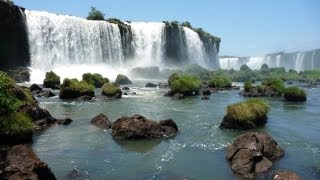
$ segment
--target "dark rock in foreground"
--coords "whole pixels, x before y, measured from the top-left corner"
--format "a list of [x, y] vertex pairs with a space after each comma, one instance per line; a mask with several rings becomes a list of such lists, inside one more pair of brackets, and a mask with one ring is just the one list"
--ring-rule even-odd
[[5, 150], [2, 150], [0, 160], [1, 160], [0, 169], [0, 179], [22, 180], [26, 179], [33, 180], [53, 180], [57, 179], [47, 164], [39, 160], [35, 154], [30, 148], [25, 145], [17, 145]]
[[273, 174], [273, 178], [271, 179], [276, 180], [302, 180], [304, 179], [300, 176], [292, 172], [284, 170], [280, 170], [282, 171], [277, 171]]
[[69, 118], [64, 118], [66, 119], [60, 119], [56, 120], [56, 123], [60, 125], [69, 125], [73, 120]]
[[227, 147], [227, 154], [226, 159], [230, 162], [232, 170], [246, 177], [254, 177], [254, 175], [267, 171], [272, 165], [272, 161], [276, 160], [283, 156], [284, 156], [284, 151], [280, 148], [275, 140], [266, 133], [262, 132], [248, 132], [239, 136], [232, 144]]
[[107, 116], [101, 113], [101, 114], [98, 115], [91, 120], [91, 124], [92, 124], [101, 128], [108, 129], [112, 128], [111, 127], [111, 122], [109, 121]]
[[141, 115], [135, 115], [131, 117], [124, 117], [120, 118], [113, 123], [112, 126], [112, 135], [114, 139], [122, 140], [123, 139], [144, 139], [153, 138], [170, 137], [174, 136], [178, 132], [178, 128], [176, 124], [173, 120], [166, 120], [158, 122], [150, 120], [146, 118]]

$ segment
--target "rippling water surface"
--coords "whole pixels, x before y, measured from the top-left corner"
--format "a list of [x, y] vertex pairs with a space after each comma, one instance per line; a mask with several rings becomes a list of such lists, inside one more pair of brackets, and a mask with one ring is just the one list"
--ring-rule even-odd
[[[130, 89], [138, 94], [126, 96], [119, 100], [107, 100], [98, 96], [96, 101], [92, 102], [72, 101], [63, 101], [56, 97], [45, 99], [39, 99], [41, 106], [49, 110], [54, 117], [71, 117], [74, 121], [68, 126], [53, 126], [41, 133], [35, 135], [34, 139], [33, 148], [41, 160], [48, 163], [58, 179], [66, 179], [68, 173], [74, 169], [79, 170], [80, 174], [79, 179], [172, 179], [184, 177], [191, 179], [239, 179], [232, 172], [225, 158], [225, 147], [243, 132], [218, 129], [225, 112], [226, 105], [245, 99], [237, 94], [240, 91], [223, 92], [212, 94], [209, 100], [202, 100], [198, 97], [192, 97], [179, 100], [174, 100], [163, 96], [166, 90], [143, 88], [144, 82], [136, 82]], [[304, 103], [293, 103], [285, 102], [280, 98], [265, 98], [271, 105], [272, 109], [269, 115], [269, 122], [258, 131], [266, 131], [285, 149], [286, 155], [280, 160], [275, 163], [273, 169], [286, 169], [294, 171], [308, 179], [320, 179], [320, 89], [307, 89], [309, 99]], [[179, 132], [175, 138], [159, 140], [116, 142], [111, 138], [111, 130], [102, 130], [91, 125], [90, 120], [99, 113], [105, 113], [112, 122], [122, 116], [131, 116], [135, 114], [140, 114], [153, 120], [173, 119], [179, 125]], [[271, 170], [263, 178], [270, 178]]]

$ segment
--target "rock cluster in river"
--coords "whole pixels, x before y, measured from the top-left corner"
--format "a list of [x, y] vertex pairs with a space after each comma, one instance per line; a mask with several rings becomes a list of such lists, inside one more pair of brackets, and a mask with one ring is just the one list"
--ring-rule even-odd
[[252, 177], [257, 174], [267, 171], [272, 165], [272, 161], [276, 160], [284, 156], [284, 150], [280, 148], [275, 140], [270, 136], [266, 133], [262, 132], [248, 132], [239, 136], [232, 144], [227, 147], [227, 154], [226, 159], [230, 162], [232, 170], [246, 177]]
[[105, 129], [110, 129], [111, 127], [111, 123], [106, 115], [105, 115], [101, 113], [101, 114], [98, 115], [91, 120], [91, 124], [92, 124], [98, 127]]

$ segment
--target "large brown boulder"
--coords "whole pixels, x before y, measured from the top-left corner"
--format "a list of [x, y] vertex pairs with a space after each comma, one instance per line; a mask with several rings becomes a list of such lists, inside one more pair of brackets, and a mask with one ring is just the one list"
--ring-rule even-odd
[[7, 179], [22, 180], [26, 179], [33, 180], [55, 180], [56, 178], [51, 170], [46, 163], [42, 162], [28, 146], [24, 145], [18, 145], [10, 148], [6, 150], [2, 150], [2, 155], [0, 158], [1, 162], [0, 171], [0, 179]]
[[231, 169], [236, 172], [247, 177], [252, 177], [257, 174], [267, 171], [272, 165], [272, 161], [276, 160], [284, 155], [284, 151], [280, 148], [275, 140], [266, 133], [262, 132], [248, 132], [239, 136], [232, 144], [227, 147], [227, 154], [226, 158], [231, 164]]
[[107, 116], [101, 113], [101, 114], [98, 115], [91, 120], [91, 124], [92, 124], [98, 127], [105, 129], [110, 129], [111, 127], [111, 122], [109, 121]]
[[131, 117], [124, 117], [120, 118], [113, 123], [112, 126], [112, 135], [114, 139], [143, 139], [154, 138], [169, 137], [173, 136], [178, 132], [178, 128], [176, 124], [173, 120], [166, 120], [158, 122], [150, 120], [146, 118], [141, 115], [138, 114]]
[[300, 176], [292, 172], [284, 170], [280, 170], [282, 171], [277, 171], [273, 174], [273, 178], [271, 179], [276, 180], [302, 180], [304, 179]]

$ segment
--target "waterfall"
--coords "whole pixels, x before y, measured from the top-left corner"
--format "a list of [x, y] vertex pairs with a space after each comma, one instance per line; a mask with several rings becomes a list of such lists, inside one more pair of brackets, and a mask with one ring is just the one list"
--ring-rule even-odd
[[163, 42], [162, 38], [164, 31], [164, 23], [148, 22], [134, 22], [130, 23], [132, 30], [133, 34], [133, 38], [135, 53], [134, 57], [136, 65], [140, 66], [144, 66], [161, 65], [162, 60], [163, 56]]
[[[245, 64], [252, 69], [260, 69], [261, 65], [263, 64], [267, 64], [270, 68], [277, 67], [283, 67], [287, 70], [293, 69], [294, 70], [299, 71], [297, 72], [311, 69], [320, 68], [320, 49], [314, 49], [316, 50], [302, 52], [284, 53], [284, 52], [272, 54], [264, 55], [266, 56], [256, 57], [245, 58], [235, 57], [230, 58], [228, 57], [221, 57], [220, 60], [221, 68], [224, 69], [239, 69], [241, 65]], [[249, 59], [247, 60], [242, 60], [244, 59]]]
[[206, 58], [207, 58], [204, 51], [204, 47], [203, 43], [200, 39], [198, 34], [189, 28], [187, 27], [183, 27], [186, 37], [187, 51], [188, 62], [192, 64], [194, 64], [196, 63], [203, 66], [206, 66]]

